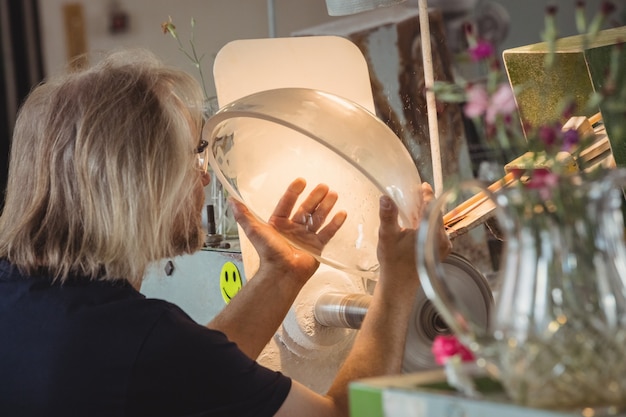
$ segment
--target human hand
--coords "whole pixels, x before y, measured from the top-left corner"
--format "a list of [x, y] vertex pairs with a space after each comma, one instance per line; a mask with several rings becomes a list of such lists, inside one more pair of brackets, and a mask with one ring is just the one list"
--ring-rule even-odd
[[[389, 196], [381, 196], [379, 213], [380, 221], [379, 237], [377, 253], [381, 268], [381, 278], [386, 281], [385, 277], [390, 275], [407, 279], [406, 283], [397, 278], [392, 278], [400, 289], [403, 285], [417, 285], [416, 254], [415, 250], [417, 229], [401, 228], [398, 223], [398, 207]], [[441, 216], [437, 241], [440, 256], [444, 258], [451, 252], [452, 246], [444, 227]], [[430, 185], [424, 181], [422, 185], [422, 196], [418, 224], [425, 213], [427, 207], [434, 198], [434, 193]]]
[[[338, 211], [327, 224], [323, 226], [338, 197], [336, 193], [329, 190], [328, 186], [321, 184], [316, 187], [302, 203], [292, 216], [291, 214], [298, 198], [306, 186], [306, 180], [299, 178], [291, 183], [279, 201], [266, 225], [258, 220], [247, 208], [244, 204], [234, 199], [230, 199], [235, 218], [258, 253], [261, 261], [260, 268], [271, 267], [285, 274], [298, 274], [300, 278], [307, 280], [316, 270], [319, 263], [310, 253], [319, 255], [325, 246], [345, 221], [346, 215], [345, 211]], [[297, 244], [299, 248], [294, 247], [289, 240]]]
[[299, 196], [304, 190], [306, 183], [304, 179], [298, 178], [291, 183], [276, 207], [268, 223], [299, 246], [317, 255], [321, 254], [324, 247], [343, 224], [347, 216], [345, 211], [339, 211], [326, 225], [322, 227], [335, 204], [338, 198], [336, 192], [330, 191], [328, 185], [320, 184], [314, 188], [290, 219], [291, 213]]
[[[440, 215], [438, 219], [438, 229], [436, 237], [436, 242], [438, 249], [440, 259], [446, 258], [451, 252], [453, 247], [443, 222], [443, 215]], [[428, 206], [435, 198], [431, 185], [425, 182], [422, 185], [422, 202], [420, 219], [424, 216]]]

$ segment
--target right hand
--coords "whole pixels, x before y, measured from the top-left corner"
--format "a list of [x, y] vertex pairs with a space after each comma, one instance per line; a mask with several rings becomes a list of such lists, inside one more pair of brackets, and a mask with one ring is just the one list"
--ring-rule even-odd
[[[416, 245], [417, 229], [401, 228], [398, 223], [398, 208], [389, 196], [383, 195], [380, 199], [380, 206], [379, 215], [380, 219], [379, 238], [377, 253], [381, 268], [381, 276], [405, 277], [407, 282], [394, 278], [399, 291], [405, 291], [402, 286], [407, 285], [418, 286], [415, 245]], [[452, 246], [441, 220], [438, 240], [439, 252], [442, 259], [446, 257], [452, 250]], [[422, 185], [422, 203], [420, 209], [420, 218], [418, 224], [425, 212], [426, 208], [434, 198], [434, 194], [430, 185], [424, 181]]]

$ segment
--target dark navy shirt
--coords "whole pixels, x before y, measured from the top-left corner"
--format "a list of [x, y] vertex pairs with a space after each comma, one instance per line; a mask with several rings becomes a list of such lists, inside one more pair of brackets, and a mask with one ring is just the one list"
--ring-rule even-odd
[[78, 416], [85, 417], [108, 416], [272, 416], [285, 400], [291, 386], [291, 380], [283, 374], [264, 368], [241, 352], [222, 332], [210, 330], [196, 323], [178, 307], [165, 301], [146, 298], [125, 282], [91, 281], [75, 277], [62, 284], [52, 283], [48, 277], [24, 277], [8, 262], [0, 259], [0, 416]]

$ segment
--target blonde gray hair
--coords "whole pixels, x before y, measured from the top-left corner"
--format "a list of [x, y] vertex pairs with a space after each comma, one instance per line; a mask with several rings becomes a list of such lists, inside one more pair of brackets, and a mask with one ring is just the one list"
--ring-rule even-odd
[[14, 128], [4, 211], [0, 217], [0, 258], [6, 258], [24, 273], [49, 275], [62, 281], [74, 275], [94, 279], [127, 279], [135, 284], [140, 282], [149, 263], [159, 259], [197, 250], [203, 241], [201, 225], [201, 188], [194, 150], [199, 141], [202, 116], [202, 90], [195, 79], [181, 70], [166, 67], [152, 54], [143, 50], [127, 50], [109, 54], [91, 67], [50, 79], [34, 89], [21, 108]]

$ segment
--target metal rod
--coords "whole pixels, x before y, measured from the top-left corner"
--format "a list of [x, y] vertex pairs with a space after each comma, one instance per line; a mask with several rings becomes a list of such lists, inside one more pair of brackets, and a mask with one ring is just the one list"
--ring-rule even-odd
[[321, 295], [316, 302], [314, 312], [316, 321], [325, 326], [342, 328], [359, 329], [364, 319], [373, 296], [366, 294], [355, 294], [327, 293]]
[[276, 26], [275, 7], [274, 0], [267, 0], [268, 27], [268, 37], [271, 38], [275, 38], [276, 36]]

